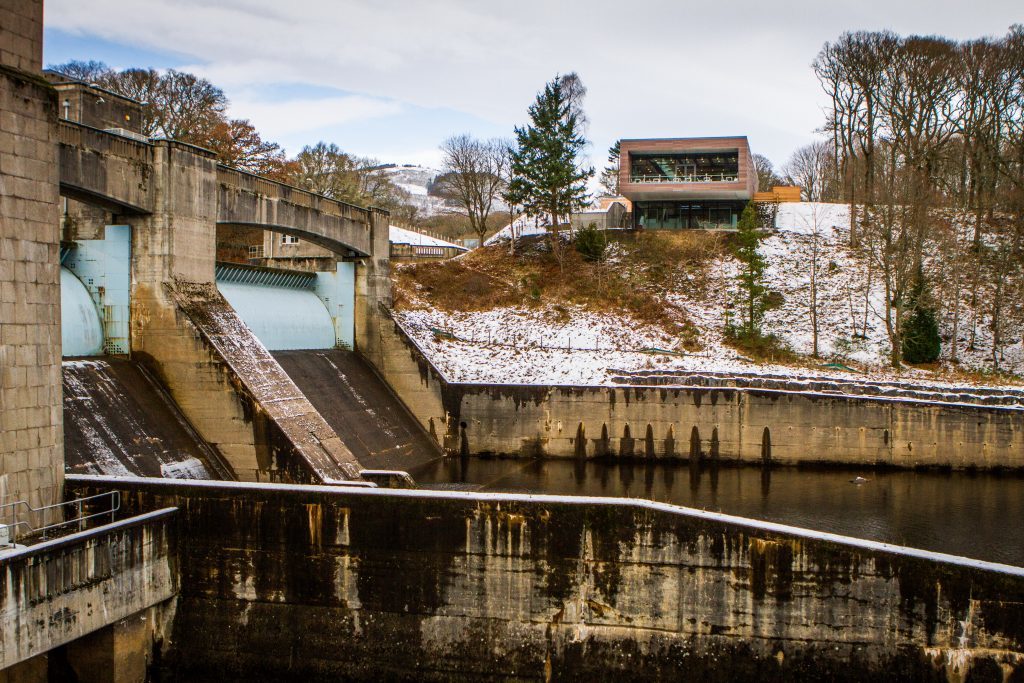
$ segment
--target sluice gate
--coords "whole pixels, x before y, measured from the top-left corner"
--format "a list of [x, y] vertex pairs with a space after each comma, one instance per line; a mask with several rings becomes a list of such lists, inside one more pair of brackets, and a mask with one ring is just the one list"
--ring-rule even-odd
[[353, 344], [354, 264], [340, 261], [335, 272], [308, 272], [219, 263], [216, 269], [217, 288], [263, 345], [270, 351], [312, 349], [351, 348]]

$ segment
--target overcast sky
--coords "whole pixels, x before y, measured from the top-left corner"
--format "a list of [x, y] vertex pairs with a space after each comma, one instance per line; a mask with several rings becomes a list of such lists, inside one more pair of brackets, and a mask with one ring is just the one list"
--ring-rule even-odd
[[1022, 0], [885, 0], [775, 2], [664, 0], [364, 0], [46, 0], [44, 60], [49, 64], [75, 59], [98, 59], [116, 67], [178, 68], [198, 73], [220, 86], [231, 100], [231, 116], [251, 119], [264, 137], [282, 144], [291, 155], [319, 140], [335, 142], [344, 150], [389, 162], [438, 164], [438, 144], [449, 135], [466, 132], [482, 137], [510, 136], [540, 87], [558, 72], [578, 71], [589, 91], [585, 104], [590, 123], [593, 164], [603, 166], [606, 148], [618, 138], [748, 135], [752, 148], [782, 165], [795, 148], [812, 140], [823, 119], [824, 99], [809, 65], [823, 44], [847, 30], [888, 28], [900, 33], [939, 34], [959, 39], [1002, 34], [1011, 24], [1024, 22]]

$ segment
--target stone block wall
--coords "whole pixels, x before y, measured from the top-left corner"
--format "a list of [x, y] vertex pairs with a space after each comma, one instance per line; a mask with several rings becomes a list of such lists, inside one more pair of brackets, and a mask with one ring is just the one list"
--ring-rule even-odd
[[41, 0], [5, 0], [0, 6], [0, 64], [35, 74], [42, 69], [43, 39], [43, 4]]
[[[0, 40], [4, 64], [0, 68], [0, 501], [25, 500], [34, 507], [61, 502], [63, 477], [62, 425], [58, 177], [55, 129], [57, 118], [54, 91], [36, 77], [7, 67], [8, 63], [21, 68], [38, 67], [38, 53], [33, 61], [30, 46], [40, 47], [32, 36], [41, 28], [41, 2], [38, 17], [31, 11], [37, 3], [17, 1], [0, 9]], [[26, 520], [37, 526], [47, 520], [36, 517]]]
[[68, 477], [78, 492], [120, 487], [131, 512], [176, 505], [187, 542], [180, 545], [181, 588], [170, 645], [161, 661], [168, 678], [194, 680], [257, 679], [264, 680], [831, 680], [1015, 680], [1024, 673], [1024, 570], [664, 505], [612, 499], [185, 482]]

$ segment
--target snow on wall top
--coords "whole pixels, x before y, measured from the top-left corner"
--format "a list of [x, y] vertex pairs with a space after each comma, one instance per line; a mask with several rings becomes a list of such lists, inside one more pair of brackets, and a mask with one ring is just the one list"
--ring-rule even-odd
[[391, 243], [398, 244], [407, 244], [415, 246], [432, 246], [454, 248], [463, 251], [468, 251], [463, 246], [407, 229], [391, 225], [389, 228], [389, 239]]

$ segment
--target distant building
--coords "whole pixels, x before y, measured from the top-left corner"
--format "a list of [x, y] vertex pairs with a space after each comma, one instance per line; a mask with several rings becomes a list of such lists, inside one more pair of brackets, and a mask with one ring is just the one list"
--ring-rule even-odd
[[799, 186], [781, 186], [775, 185], [770, 191], [756, 192], [753, 197], [753, 201], [760, 203], [779, 203], [802, 202], [801, 193], [803, 189]]
[[390, 257], [393, 262], [412, 262], [448, 259], [468, 251], [466, 247], [415, 231], [391, 225], [390, 230]]
[[756, 192], [757, 181], [747, 137], [723, 137], [620, 140], [620, 193], [634, 204], [631, 219], [632, 227], [654, 229], [735, 229], [740, 213]]
[[69, 78], [63, 74], [53, 71], [46, 71], [42, 74], [53, 86], [57, 92], [59, 112], [61, 118], [83, 124], [91, 127], [116, 133], [137, 139], [147, 139], [142, 133], [142, 104], [136, 101], [92, 84]]
[[598, 199], [595, 205], [582, 212], [576, 213], [571, 216], [571, 223], [574, 228], [584, 228], [592, 224], [599, 229], [619, 229], [630, 227], [627, 223], [629, 201], [622, 197], [604, 197]]

